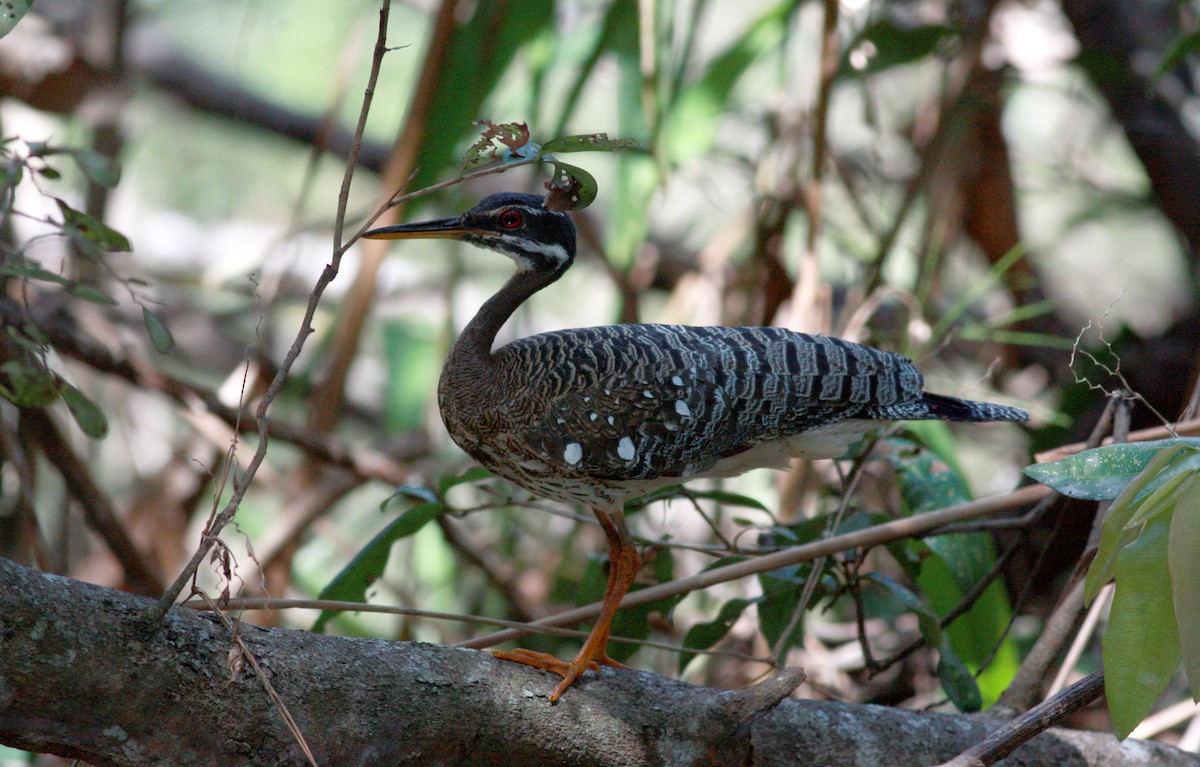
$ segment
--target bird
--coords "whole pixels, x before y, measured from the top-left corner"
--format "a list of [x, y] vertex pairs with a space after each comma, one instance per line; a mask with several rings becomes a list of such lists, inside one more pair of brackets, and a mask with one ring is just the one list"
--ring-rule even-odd
[[498, 331], [527, 299], [561, 278], [576, 257], [576, 230], [570, 215], [534, 193], [500, 192], [488, 196], [459, 216], [371, 229], [362, 236], [374, 239], [449, 238], [503, 254], [516, 264], [513, 274], [464, 327], [446, 358], [438, 387], [439, 410], [451, 439], [484, 468], [541, 498], [590, 507], [606, 536], [609, 548], [609, 574], [600, 614], [578, 653], [569, 661], [531, 650], [492, 651], [497, 657], [547, 670], [563, 677], [549, 697], [553, 704], [587, 670], [619, 665], [606, 652], [612, 621], [643, 563], [623, 517], [624, 504], [661, 488], [701, 478], [726, 478], [760, 467], [786, 468], [791, 458], [837, 458], [867, 432], [894, 420], [1027, 421], [1023, 409], [924, 392], [924, 379], [914, 364], [902, 355], [827, 336], [795, 332], [780, 328], [627, 324], [562, 330], [523, 337], [494, 349]]

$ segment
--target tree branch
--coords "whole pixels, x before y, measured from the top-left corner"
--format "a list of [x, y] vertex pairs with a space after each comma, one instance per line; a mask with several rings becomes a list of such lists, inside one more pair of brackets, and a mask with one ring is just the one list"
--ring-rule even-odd
[[[489, 654], [440, 646], [263, 629], [242, 624], [240, 632], [321, 765], [617, 765], [751, 765], [854, 764], [859, 766], [925, 764], [950, 758], [983, 738], [996, 726], [983, 719], [814, 701], [781, 700], [802, 680], [802, 672], [789, 669], [746, 691], [728, 692], [696, 687], [643, 672], [610, 669], [588, 675], [554, 706], [545, 699], [556, 680], [540, 671], [495, 660]], [[152, 600], [35, 571], [0, 558], [0, 744], [83, 759], [96, 767], [156, 765], [303, 765], [307, 761], [258, 679], [247, 669], [229, 662], [235, 641], [219, 617], [174, 607], [158, 631], [149, 631], [140, 619]], [[1014, 752], [1016, 759], [1059, 767], [1156, 765], [1198, 767], [1199, 759], [1154, 742], [1120, 746], [1108, 735], [1051, 730]]]

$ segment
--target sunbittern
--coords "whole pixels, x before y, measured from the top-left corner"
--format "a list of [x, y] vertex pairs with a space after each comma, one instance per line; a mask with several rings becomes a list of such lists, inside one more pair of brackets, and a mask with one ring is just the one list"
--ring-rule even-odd
[[1024, 410], [922, 392], [923, 378], [914, 365], [901, 355], [833, 338], [770, 327], [699, 327], [635, 324], [564, 330], [522, 338], [493, 351], [497, 332], [525, 300], [564, 275], [576, 253], [576, 230], [568, 213], [545, 208], [540, 196], [517, 193], [492, 194], [458, 217], [374, 229], [364, 236], [383, 239], [450, 238], [500, 252], [513, 260], [518, 270], [466, 325], [445, 362], [438, 390], [441, 414], [452, 439], [486, 469], [543, 498], [590, 506], [610, 542], [610, 566], [602, 610], [581, 651], [569, 662], [531, 651], [496, 652], [496, 656], [552, 671], [564, 677], [549, 699], [554, 702], [586, 669], [614, 663], [605, 654], [612, 620], [642, 563], [623, 519], [624, 502], [659, 488], [698, 478], [731, 477], [757, 467], [785, 468], [790, 458], [837, 458], [866, 431], [893, 420], [1026, 421]]

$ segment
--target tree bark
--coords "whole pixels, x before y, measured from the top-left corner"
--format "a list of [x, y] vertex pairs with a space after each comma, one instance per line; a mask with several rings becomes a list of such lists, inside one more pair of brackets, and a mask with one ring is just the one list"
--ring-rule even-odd
[[[803, 678], [797, 670], [785, 671], [746, 691], [726, 692], [694, 686], [642, 672], [609, 669], [584, 677], [554, 706], [545, 699], [558, 679], [524, 666], [496, 661], [488, 653], [423, 644], [336, 637], [242, 625], [238, 632], [292, 716], [320, 765], [599, 765], [638, 767], [650, 765], [912, 765], [940, 763], [985, 736], [996, 724], [977, 717], [925, 714], [879, 707], [793, 700], [777, 705]], [[230, 631], [217, 615], [176, 608], [159, 625], [147, 626], [143, 617], [152, 600], [35, 571], [0, 558], [0, 744], [79, 758], [93, 765], [305, 765], [307, 759], [248, 662], [240, 661]], [[1117, 744], [1111, 735], [1051, 730], [1016, 752], [1012, 758], [1059, 767], [1094, 765], [1200, 765], [1200, 759], [1155, 743]]]

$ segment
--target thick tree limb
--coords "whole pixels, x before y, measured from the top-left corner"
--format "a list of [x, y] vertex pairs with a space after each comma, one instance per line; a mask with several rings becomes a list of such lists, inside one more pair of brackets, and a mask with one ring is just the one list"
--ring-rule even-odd
[[[775, 706], [802, 678], [797, 670], [786, 671], [751, 689], [735, 693], [699, 688], [646, 673], [606, 669], [599, 677], [589, 674], [554, 706], [545, 699], [556, 680], [528, 667], [498, 662], [486, 653], [431, 645], [335, 637], [243, 626], [240, 637], [265, 671], [321, 765], [609, 765], [635, 767], [646, 765], [919, 765], [948, 759], [986, 736], [995, 725], [979, 718], [923, 714], [889, 708], [791, 700]], [[304, 765], [304, 756], [259, 682], [229, 650], [235, 645], [223, 623], [213, 615], [173, 608], [159, 632], [147, 633], [139, 620], [151, 600], [35, 571], [0, 559], [0, 743], [81, 758], [94, 765]], [[1200, 765], [1200, 759], [1154, 743], [1117, 744], [1110, 735], [1051, 730], [1014, 752], [1020, 763], [1076, 767], [1087, 765]]]

